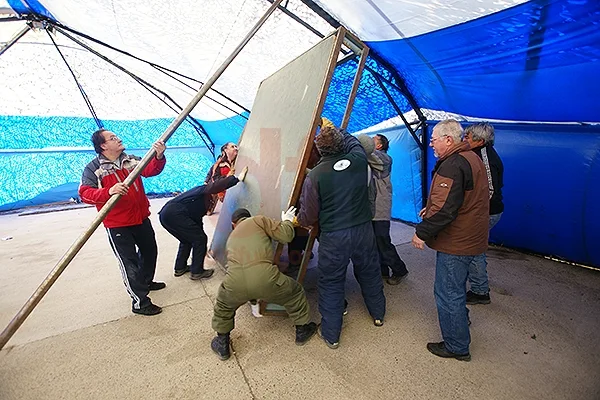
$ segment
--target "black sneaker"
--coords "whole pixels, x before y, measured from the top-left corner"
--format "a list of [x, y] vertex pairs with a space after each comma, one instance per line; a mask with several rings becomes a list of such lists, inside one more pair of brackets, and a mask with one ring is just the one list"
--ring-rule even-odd
[[470, 353], [462, 354], [458, 354], [449, 352], [446, 348], [444, 341], [437, 343], [428, 343], [427, 348], [431, 353], [437, 356], [444, 358], [454, 358], [461, 361], [470, 361], [471, 357]]
[[343, 316], [346, 316], [348, 313], [347, 306], [348, 308], [348, 303], [346, 299], [344, 301], [344, 307]]
[[211, 349], [216, 353], [220, 360], [224, 361], [230, 358], [230, 337], [229, 333], [225, 334], [219, 334], [212, 340], [211, 345]]
[[166, 286], [167, 285], [163, 282], [154, 282], [154, 281], [150, 283], [149, 288], [150, 291], [157, 291], [165, 288]]
[[144, 315], [149, 316], [160, 314], [162, 312], [162, 308], [152, 303], [151, 303], [147, 306], [143, 307], [139, 309], [132, 309], [132, 312], [136, 314]]
[[384, 325], [384, 320], [382, 319], [374, 319], [373, 321], [375, 326], [378, 327], [380, 327]]
[[466, 295], [466, 304], [472, 305], [479, 304], [490, 304], [491, 302], [490, 296], [489, 293], [483, 295], [477, 294], [471, 291], [468, 291]]
[[198, 280], [211, 278], [214, 273], [214, 270], [212, 269], [207, 269], [202, 272], [197, 274], [192, 273], [191, 275], [190, 273], [190, 279], [193, 280]]
[[392, 274], [392, 276], [385, 279], [386, 282], [390, 285], [396, 285], [400, 284], [402, 280], [407, 277], [408, 273], [408, 271], [406, 274], [402, 275], [398, 275]]
[[300, 346], [306, 344], [315, 334], [317, 330], [317, 326], [315, 322], [311, 322], [304, 325], [296, 325], [296, 334], [295, 343]]
[[175, 269], [174, 271], [174, 275], [175, 277], [179, 277], [190, 271], [190, 265], [187, 265], [184, 270], [179, 270]]

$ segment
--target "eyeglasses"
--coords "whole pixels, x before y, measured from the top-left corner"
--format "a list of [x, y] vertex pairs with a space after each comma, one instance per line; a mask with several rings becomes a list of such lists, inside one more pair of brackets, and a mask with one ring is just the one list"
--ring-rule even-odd
[[114, 135], [110, 137], [109, 136], [108, 141], [116, 141], [121, 140], [115, 135]]
[[446, 137], [449, 135], [444, 135], [437, 137], [433, 137], [433, 135], [430, 139], [430, 143], [434, 143], [436, 141], [444, 137]]

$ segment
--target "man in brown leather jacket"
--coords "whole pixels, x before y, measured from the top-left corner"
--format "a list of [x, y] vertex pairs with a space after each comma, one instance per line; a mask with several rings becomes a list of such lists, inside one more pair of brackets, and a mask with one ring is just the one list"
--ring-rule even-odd
[[484, 256], [488, 243], [489, 193], [485, 168], [481, 160], [470, 148], [469, 144], [462, 141], [462, 128], [456, 120], [446, 120], [439, 123], [434, 127], [430, 143], [438, 160], [434, 168], [429, 197], [425, 208], [419, 213], [423, 220], [417, 226], [412, 241], [413, 246], [422, 250], [425, 244], [436, 251], [436, 271], [434, 291], [441, 330], [444, 342], [427, 343], [428, 350], [438, 356], [468, 361], [472, 358], [469, 351], [470, 337], [466, 304], [466, 282], [470, 263]]

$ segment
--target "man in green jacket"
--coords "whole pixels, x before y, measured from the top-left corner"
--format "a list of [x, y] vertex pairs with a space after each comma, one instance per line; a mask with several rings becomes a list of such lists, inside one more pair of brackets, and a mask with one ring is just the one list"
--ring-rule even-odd
[[309, 307], [303, 288], [298, 282], [280, 272], [277, 266], [273, 264], [274, 256], [273, 240], [283, 243], [289, 243], [294, 237], [294, 228], [293, 221], [296, 211], [293, 206], [282, 213], [282, 222], [260, 215], [252, 217], [248, 210], [241, 208], [235, 211], [232, 216], [233, 230], [226, 244], [227, 254], [227, 274], [219, 289], [215, 305], [212, 326], [218, 335], [212, 340], [211, 347], [221, 360], [227, 360], [230, 356], [230, 333], [234, 326], [235, 311], [249, 300], [260, 299], [284, 306], [289, 315], [293, 319], [296, 326], [296, 345], [303, 345], [316, 333], [317, 327], [314, 322], [310, 322]]

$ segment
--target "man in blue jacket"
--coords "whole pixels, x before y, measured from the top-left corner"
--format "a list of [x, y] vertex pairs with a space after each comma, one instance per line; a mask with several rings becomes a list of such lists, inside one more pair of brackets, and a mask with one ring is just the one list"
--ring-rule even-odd
[[[191, 189], [177, 196], [165, 204], [159, 213], [159, 220], [163, 227], [172, 235], [179, 240], [179, 247], [175, 262], [174, 273], [176, 277], [181, 276], [190, 271], [190, 280], [209, 279], [215, 271], [211, 269], [204, 269], [204, 260], [207, 250], [207, 236], [204, 231], [202, 219], [211, 208], [215, 200], [214, 195], [234, 186], [240, 181], [244, 180], [248, 169], [245, 167], [237, 179], [234, 175], [234, 169], [230, 170], [227, 177]], [[192, 252], [192, 263], [188, 266], [187, 261]]]

